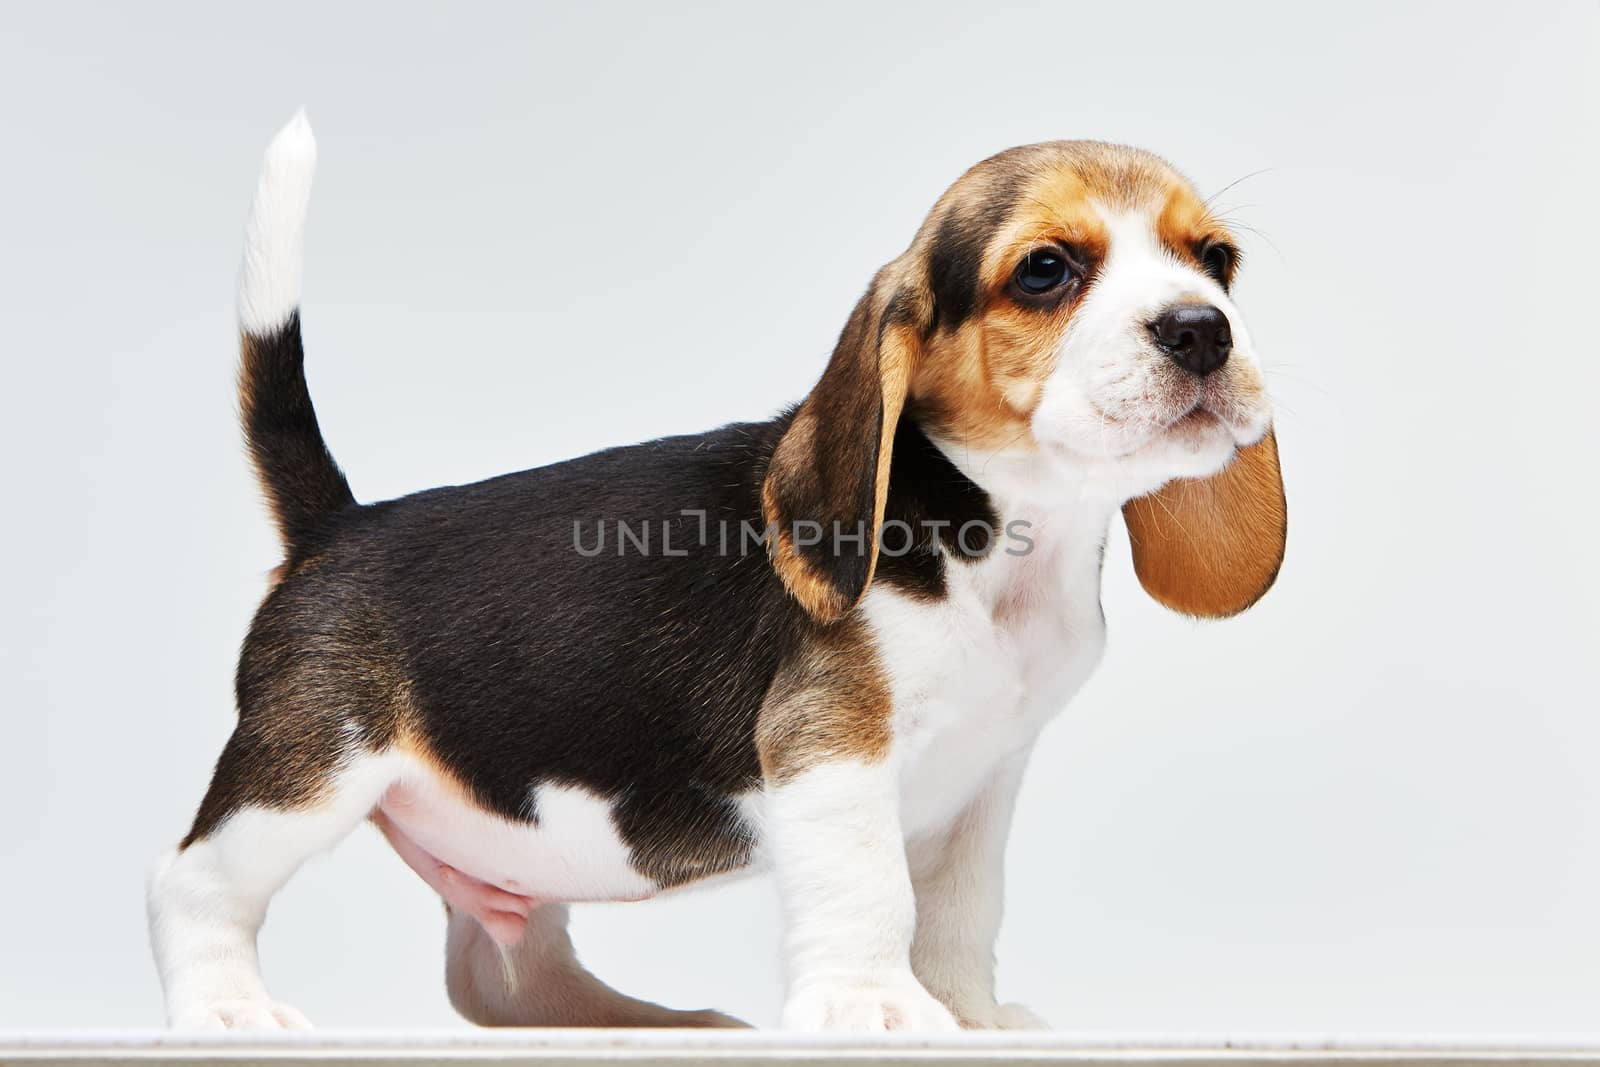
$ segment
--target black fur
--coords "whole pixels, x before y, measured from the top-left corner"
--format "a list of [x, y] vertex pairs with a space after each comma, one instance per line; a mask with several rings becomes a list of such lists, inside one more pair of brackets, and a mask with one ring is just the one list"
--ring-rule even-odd
[[954, 331], [978, 310], [982, 255], [994, 232], [1010, 214], [1023, 186], [1021, 175], [1009, 174], [994, 180], [994, 186], [984, 198], [949, 209], [937, 225], [928, 257], [928, 279], [934, 302], [933, 313], [926, 332], [930, 335], [939, 330]]
[[[945, 595], [945, 558], [978, 559], [989, 554], [999, 533], [999, 518], [987, 493], [960, 472], [921, 430], [910, 412], [902, 417], [897, 427], [884, 520], [885, 528], [875, 578], [900, 590], [929, 600]], [[915, 539], [908, 539], [898, 521], [910, 528]]]
[[[578, 784], [614, 801], [617, 825], [640, 871], [668, 886], [745, 864], [751, 843], [730, 797], [759, 784], [755, 720], [780, 664], [819, 626], [783, 588], [761, 545], [761, 488], [769, 458], [793, 414], [771, 420], [629, 446], [470, 485], [440, 488], [376, 505], [331, 507], [300, 531], [309, 546], [257, 613], [236, 678], [241, 719], [189, 839], [201, 838], [241, 803], [289, 804], [333, 765], [344, 728], [354, 724], [367, 747], [382, 748], [408, 723], [485, 808], [512, 819], [538, 821], [529, 801], [539, 783]], [[973, 517], [994, 524], [988, 500], [905, 418], [898, 428], [886, 514], [904, 521], [943, 520], [946, 546]], [[929, 534], [910, 555], [882, 558], [878, 579], [920, 596], [941, 595], [944, 571]], [[617, 522], [649, 537], [649, 551], [617, 538]]]
[[333, 459], [323, 439], [304, 375], [300, 318], [297, 310], [282, 328], [269, 336], [244, 336], [240, 385], [242, 422], [247, 446], [266, 490], [272, 510], [291, 558], [309, 549], [325, 515], [355, 503], [346, 478]]

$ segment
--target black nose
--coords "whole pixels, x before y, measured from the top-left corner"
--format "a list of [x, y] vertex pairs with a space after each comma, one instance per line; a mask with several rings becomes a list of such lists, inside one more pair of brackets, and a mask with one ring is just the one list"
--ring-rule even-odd
[[1157, 343], [1177, 364], [1198, 375], [1208, 375], [1225, 364], [1231, 349], [1231, 334], [1227, 318], [1222, 311], [1212, 305], [1178, 304], [1168, 308], [1149, 326]]

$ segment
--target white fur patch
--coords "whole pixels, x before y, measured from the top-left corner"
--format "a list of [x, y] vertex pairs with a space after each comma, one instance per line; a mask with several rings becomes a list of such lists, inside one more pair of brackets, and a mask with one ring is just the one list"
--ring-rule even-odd
[[255, 938], [270, 899], [306, 859], [335, 845], [366, 817], [397, 770], [393, 757], [364, 758], [338, 776], [325, 803], [308, 810], [283, 811], [250, 806], [235, 813], [202, 840], [162, 858], [148, 880], [147, 904], [153, 952], [165, 995], [169, 1025], [178, 1029], [256, 1028], [296, 1028], [308, 1025], [298, 1011], [270, 999], [260, 977]]
[[176, 1028], [281, 1028], [307, 1025], [297, 1010], [271, 1000], [260, 978], [255, 939], [271, 898], [306, 859], [333, 846], [377, 808], [429, 853], [469, 876], [512, 893], [547, 901], [636, 900], [652, 895], [658, 887], [631, 867], [629, 850], [616, 832], [609, 802], [575, 786], [542, 786], [531, 794], [538, 825], [510, 821], [480, 810], [416, 759], [394, 752], [354, 756], [330, 785], [326, 799], [315, 807], [291, 812], [250, 806], [235, 813], [203, 839], [162, 858], [148, 882], [148, 907], [153, 949], [166, 998], [169, 1023]]
[[875, 764], [840, 761], [814, 766], [768, 792], [769, 849], [786, 913], [785, 952], [790, 984], [782, 1021], [787, 1028], [859, 1031], [956, 1029], [952, 1016], [920, 986], [911, 971], [909, 953], [916, 914], [899, 817], [899, 772], [893, 761]]
[[1003, 915], [1004, 859], [1006, 842], [1026, 755], [1018, 754], [997, 767], [990, 782], [945, 833], [912, 844], [909, 855], [918, 915], [912, 955], [914, 973], [930, 992], [951, 1009], [964, 1027], [986, 1029], [1044, 1029], [1042, 1021], [1020, 1005], [1000, 1005], [995, 997], [994, 948]]
[[301, 303], [304, 225], [316, 162], [316, 142], [303, 109], [282, 128], [268, 146], [246, 230], [245, 250], [239, 278], [238, 311], [242, 331], [255, 336], [269, 335], [285, 324]]
[[635, 900], [652, 896], [659, 887], [630, 866], [630, 850], [616, 831], [610, 802], [580, 787], [545, 784], [533, 791], [529, 799], [539, 821], [535, 824], [506, 820], [462, 799], [456, 787], [440, 782], [430, 769], [409, 759], [396, 782], [385, 792], [380, 806], [385, 816], [429, 854], [475, 879], [513, 894], [550, 901]]
[[[1100, 551], [1114, 505], [1106, 498], [1068, 495], [1064, 501], [1044, 504], [1019, 498], [996, 497], [1003, 520], [1018, 536], [1002, 536], [986, 559], [970, 562], [946, 560], [946, 597], [931, 602], [906, 596], [881, 583], [870, 588], [860, 608], [874, 636], [893, 694], [896, 757], [901, 763], [902, 820], [908, 840], [945, 829], [989, 783], [999, 765], [1030, 747], [1043, 724], [1063, 707], [1097, 664], [1105, 641], [1099, 601]], [[1058, 488], [1040, 473], [1039, 491]]]

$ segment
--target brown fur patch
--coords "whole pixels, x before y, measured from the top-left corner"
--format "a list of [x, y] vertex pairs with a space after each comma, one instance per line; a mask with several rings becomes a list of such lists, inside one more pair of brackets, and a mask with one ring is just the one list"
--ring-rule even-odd
[[864, 624], [853, 618], [816, 630], [808, 642], [781, 667], [766, 698], [757, 723], [756, 743], [764, 779], [781, 783], [811, 766], [836, 758], [875, 762], [886, 757], [892, 740], [892, 707], [889, 687]]
[[[1162, 245], [1183, 261], [1197, 267], [1202, 267], [1196, 251], [1205, 241], [1220, 241], [1232, 246], [1233, 241], [1226, 228], [1215, 217], [1187, 184], [1178, 181], [1168, 191], [1165, 203], [1155, 221], [1155, 232]], [[1225, 285], [1231, 280], [1233, 263], [1230, 263], [1229, 275], [1222, 281]]]
[[304, 561], [266, 596], [246, 640], [236, 677], [239, 720], [218, 761], [213, 778], [182, 847], [207, 836], [231, 814], [248, 805], [288, 811], [315, 806], [329, 799], [333, 777], [352, 753], [384, 749], [396, 739], [410, 701], [410, 684], [390, 626], [354, 589], [344, 590], [347, 598], [336, 604], [325, 598], [327, 590], [309, 591], [302, 576], [319, 568], [317, 559]]

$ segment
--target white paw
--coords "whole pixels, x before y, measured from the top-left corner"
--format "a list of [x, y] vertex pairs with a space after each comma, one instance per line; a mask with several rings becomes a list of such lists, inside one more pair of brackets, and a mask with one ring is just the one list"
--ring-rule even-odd
[[985, 1007], [973, 1009], [961, 1009], [956, 1013], [964, 1030], [1044, 1031], [1051, 1029], [1050, 1024], [1022, 1004], [1010, 1003], [1006, 1004], [991, 1004]]
[[312, 1028], [308, 1019], [292, 1006], [264, 999], [245, 999], [241, 998], [215, 1001], [175, 1010], [171, 1019], [171, 1028], [177, 1030], [299, 1030]]
[[1051, 1029], [1050, 1024], [1043, 1018], [1024, 1005], [1017, 1003], [1000, 1004], [995, 1011], [996, 1029], [1046, 1031]]
[[955, 1031], [959, 1029], [954, 1017], [913, 978], [908, 975], [903, 978], [854, 982], [824, 982], [801, 984], [790, 995], [783, 1011], [783, 1024], [786, 1029], [855, 1032], [932, 1032]]

